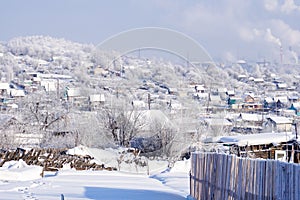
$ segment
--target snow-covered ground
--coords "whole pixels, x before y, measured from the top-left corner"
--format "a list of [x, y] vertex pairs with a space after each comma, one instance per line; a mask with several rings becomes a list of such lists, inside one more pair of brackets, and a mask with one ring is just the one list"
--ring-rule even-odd
[[[61, 170], [57, 173], [53, 172], [49, 172], [45, 173], [43, 178], [40, 177], [41, 167], [33, 166], [27, 166], [25, 162], [21, 160], [19, 161], [11, 161], [0, 168], [0, 199], [11, 200], [23, 199], [28, 200], [32, 199], [47, 200], [56, 200], [63, 199], [67, 200], [98, 199], [109, 200], [113, 199], [148, 200], [162, 199], [167, 200], [180, 200], [187, 199], [189, 192], [189, 173], [190, 165], [189, 161], [182, 161], [176, 162], [174, 166], [170, 169], [166, 167], [165, 163], [160, 161], [155, 164], [155, 160], [151, 162], [150, 175], [148, 175], [141, 170], [137, 173], [133, 173], [130, 166], [123, 165], [120, 171], [76, 171], [67, 167]], [[96, 149], [90, 149], [82, 147], [79, 149], [74, 149], [78, 154], [80, 150], [83, 155], [88, 151], [93, 155], [98, 162], [113, 157], [113, 151], [110, 152], [101, 150], [101, 158]], [[112, 165], [114, 160], [110, 160]], [[138, 168], [134, 167], [135, 171]]]

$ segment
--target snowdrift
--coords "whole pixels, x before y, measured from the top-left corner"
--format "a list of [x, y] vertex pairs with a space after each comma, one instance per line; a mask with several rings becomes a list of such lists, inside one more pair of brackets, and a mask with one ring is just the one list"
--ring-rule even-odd
[[41, 178], [42, 170], [43, 172], [43, 167], [37, 166], [30, 166], [25, 163], [25, 161], [21, 160], [17, 161], [10, 161], [5, 163], [0, 169], [0, 180], [5, 181], [24, 181], [33, 180]]

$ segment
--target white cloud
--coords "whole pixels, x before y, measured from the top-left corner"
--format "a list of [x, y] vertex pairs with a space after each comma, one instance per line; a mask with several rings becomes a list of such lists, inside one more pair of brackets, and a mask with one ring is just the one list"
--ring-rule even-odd
[[266, 10], [270, 11], [274, 11], [277, 10], [278, 6], [278, 1], [276, 0], [265, 0], [264, 2], [264, 6]]
[[294, 1], [295, 0], [285, 0], [284, 4], [281, 7], [281, 11], [284, 13], [288, 14], [294, 11], [300, 11], [300, 6], [296, 5]]
[[300, 29], [297, 20], [300, 16], [300, 12], [295, 11], [300, 9], [295, 0], [262, 0], [242, 1], [236, 0], [228, 1], [222, 0], [215, 3], [205, 1], [184, 3], [177, 0], [175, 5], [169, 4], [159, 5], [172, 11], [172, 13], [168, 13], [168, 22], [172, 23], [172, 27], [179, 28], [180, 31], [186, 33], [200, 42], [203, 46], [209, 50], [211, 55], [218, 57], [222, 57], [231, 60], [235, 57], [250, 57], [254, 58], [261, 57], [272, 60], [275, 54], [276, 59], [279, 51], [278, 47], [282, 45], [286, 50], [291, 45], [296, 53], [300, 54]]
[[247, 41], [251, 41], [255, 40], [262, 39], [267, 42], [280, 46], [282, 45], [281, 42], [281, 40], [279, 38], [275, 37], [270, 28], [264, 29], [266, 30], [262, 29], [253, 28], [252, 30], [243, 28], [241, 32], [240, 30], [241, 39], [242, 38]]

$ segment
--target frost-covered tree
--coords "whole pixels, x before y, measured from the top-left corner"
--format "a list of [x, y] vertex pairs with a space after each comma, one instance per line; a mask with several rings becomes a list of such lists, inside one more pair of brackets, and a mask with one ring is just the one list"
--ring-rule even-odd
[[124, 105], [103, 108], [101, 111], [101, 116], [104, 128], [105, 128], [106, 132], [110, 132], [112, 137], [115, 144], [128, 147], [129, 145], [130, 140], [136, 135], [138, 130], [141, 125], [139, 122], [140, 115], [135, 112], [135, 110], [128, 104], [126, 105], [122, 104]]
[[21, 119], [24, 126], [23, 133], [38, 134], [42, 134], [44, 142], [48, 143], [47, 142], [49, 135], [48, 133], [58, 132], [64, 129], [65, 124], [69, 111], [68, 107], [64, 104], [62, 100], [57, 98], [56, 94], [48, 94], [44, 91], [39, 91], [41, 92], [36, 92], [29, 95], [19, 100], [20, 110], [23, 111], [19, 113]]

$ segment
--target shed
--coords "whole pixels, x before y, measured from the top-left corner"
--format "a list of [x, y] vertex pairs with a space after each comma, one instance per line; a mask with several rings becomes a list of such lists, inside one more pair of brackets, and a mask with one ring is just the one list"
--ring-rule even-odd
[[266, 126], [272, 131], [281, 132], [292, 131], [293, 120], [290, 118], [279, 116], [270, 116], [267, 118], [267, 122]]

